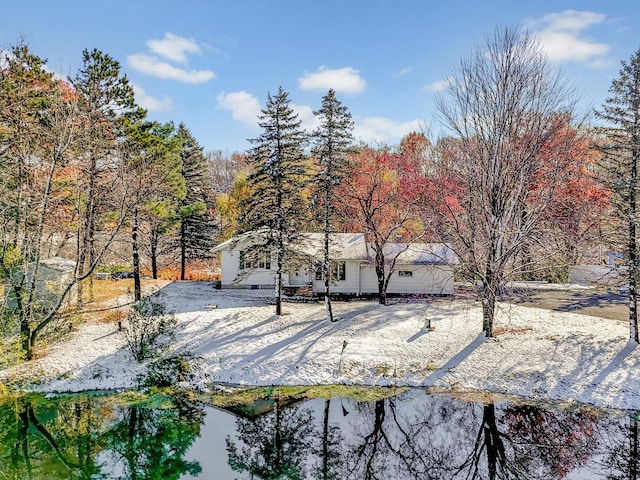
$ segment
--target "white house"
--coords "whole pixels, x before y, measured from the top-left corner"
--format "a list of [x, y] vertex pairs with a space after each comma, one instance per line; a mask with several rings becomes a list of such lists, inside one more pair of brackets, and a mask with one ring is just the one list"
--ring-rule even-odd
[[[387, 290], [387, 294], [418, 295], [452, 295], [454, 284], [454, 268], [457, 263], [457, 257], [449, 245], [441, 243], [389, 243], [384, 247], [388, 273], [392, 258], [397, 257]], [[362, 233], [336, 233], [330, 235], [330, 257], [332, 261], [332, 276], [331, 293], [339, 295], [370, 295], [379, 293], [374, 263], [374, 252]], [[259, 233], [249, 233], [226, 241], [215, 247], [213, 251], [221, 253], [221, 288], [275, 288], [275, 256], [254, 246], [264, 242]], [[310, 287], [313, 294], [323, 294], [325, 289], [319, 266], [323, 257], [323, 233], [305, 233], [300, 235], [300, 239], [288, 246], [287, 268], [283, 274], [283, 285], [292, 289]]]

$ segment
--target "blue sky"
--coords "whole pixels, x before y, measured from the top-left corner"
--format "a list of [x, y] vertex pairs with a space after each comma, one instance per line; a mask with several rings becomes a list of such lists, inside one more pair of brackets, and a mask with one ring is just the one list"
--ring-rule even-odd
[[538, 0], [529, 2], [498, 0], [473, 1], [385, 0], [210, 0], [184, 1], [66, 0], [59, 2], [28, 0], [10, 0], [2, 7], [3, 19], [0, 35], [0, 48], [7, 49], [23, 37], [33, 53], [47, 59], [49, 68], [64, 76], [73, 75], [81, 64], [81, 50], [97, 48], [117, 59], [136, 90], [137, 103], [148, 109], [150, 119], [186, 124], [206, 150], [244, 151], [259, 133], [256, 117], [268, 94], [283, 86], [307, 129], [314, 127], [313, 113], [329, 87], [334, 88], [355, 119], [355, 137], [366, 142], [386, 141], [396, 145], [405, 133], [423, 128], [433, 137], [442, 131], [436, 119], [433, 99], [457, 63], [498, 26], [519, 26], [538, 36], [551, 61], [578, 90], [584, 112], [602, 104], [612, 79], [618, 75], [621, 60], [628, 60], [640, 46], [640, 2], [635, 0], [577, 1]]

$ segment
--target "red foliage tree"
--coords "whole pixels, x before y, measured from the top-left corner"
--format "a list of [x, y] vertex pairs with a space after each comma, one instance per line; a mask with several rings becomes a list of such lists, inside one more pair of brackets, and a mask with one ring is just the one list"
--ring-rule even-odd
[[340, 200], [337, 209], [343, 218], [342, 229], [349, 231], [364, 231], [374, 262], [375, 269], [378, 280], [379, 300], [381, 304], [386, 304], [386, 291], [397, 257], [403, 250], [397, 250], [392, 257], [387, 258], [385, 248], [388, 243], [402, 240], [406, 246], [425, 235], [425, 226], [418, 207], [422, 199], [422, 191], [425, 185], [420, 158], [391, 152], [386, 148], [375, 149], [367, 146], [351, 157], [352, 172], [339, 187], [335, 197]]

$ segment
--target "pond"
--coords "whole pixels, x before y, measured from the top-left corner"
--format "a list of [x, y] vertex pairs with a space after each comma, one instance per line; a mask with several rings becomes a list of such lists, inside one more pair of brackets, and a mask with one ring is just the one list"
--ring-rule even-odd
[[245, 397], [203, 399], [187, 394], [147, 397], [130, 393], [110, 396], [86, 395], [44, 397], [34, 396], [0, 400], [0, 479], [350, 479], [555, 479], [607, 479], [638, 478], [638, 412], [605, 410], [576, 405], [522, 402], [505, 399], [475, 401], [413, 389], [394, 395], [392, 391], [378, 390], [368, 402], [343, 396], [303, 400], [304, 394], [270, 396], [265, 388]]

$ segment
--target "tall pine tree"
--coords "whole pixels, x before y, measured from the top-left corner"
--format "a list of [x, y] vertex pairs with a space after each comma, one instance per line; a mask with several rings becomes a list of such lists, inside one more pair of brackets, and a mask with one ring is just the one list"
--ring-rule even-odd
[[254, 146], [248, 153], [248, 159], [251, 169], [248, 179], [251, 192], [250, 198], [245, 202], [241, 230], [245, 231], [258, 230], [264, 233], [263, 240], [252, 248], [254, 254], [261, 249], [260, 255], [274, 255], [276, 268], [276, 315], [281, 315], [282, 278], [287, 244], [295, 240], [306, 213], [302, 199], [302, 193], [308, 182], [308, 162], [302, 149], [306, 138], [305, 132], [301, 128], [301, 122], [291, 108], [287, 93], [280, 87], [275, 97], [268, 93], [266, 107], [258, 118], [262, 132], [259, 137], [250, 140]]
[[640, 273], [640, 256], [638, 250], [638, 185], [638, 172], [640, 165], [640, 48], [634, 54], [628, 63], [623, 61], [619, 77], [613, 80], [609, 90], [610, 94], [598, 116], [610, 124], [604, 129], [608, 138], [603, 149], [607, 168], [611, 173], [612, 181], [609, 186], [618, 198], [618, 204], [620, 211], [627, 219], [628, 232], [627, 243], [629, 294], [629, 315], [630, 341], [639, 343], [637, 303], [638, 278]]
[[186, 187], [186, 196], [179, 206], [180, 227], [179, 238], [181, 266], [180, 280], [185, 280], [186, 266], [187, 259], [206, 258], [210, 256], [210, 250], [214, 245], [215, 223], [212, 214], [211, 216], [213, 195], [212, 179], [208, 168], [207, 159], [201, 147], [188, 129], [181, 123], [178, 129], [178, 136], [182, 138], [183, 146], [182, 155], [182, 174], [184, 178]]
[[327, 317], [330, 321], [334, 321], [330, 298], [331, 270], [331, 263], [329, 247], [335, 213], [335, 188], [346, 173], [348, 165], [347, 155], [353, 138], [352, 134], [353, 122], [349, 111], [335, 96], [335, 91], [331, 88], [323, 98], [321, 109], [313, 113], [320, 121], [320, 127], [313, 133], [314, 141], [314, 147], [313, 152], [318, 160], [319, 168], [316, 180], [316, 196], [319, 209], [319, 215], [323, 228], [323, 255], [322, 272], [325, 288], [325, 302]]
[[[78, 212], [80, 216], [77, 242], [78, 258], [78, 275], [82, 276], [96, 264], [96, 238], [101, 222], [101, 216], [110, 210], [110, 205], [104, 205], [111, 187], [107, 172], [114, 170], [118, 158], [114, 154], [122, 134], [123, 120], [129, 116], [140, 118], [145, 114], [135, 103], [133, 89], [126, 76], [121, 73], [119, 61], [96, 49], [83, 51], [83, 65], [72, 82], [83, 117], [80, 129], [81, 143], [79, 147], [78, 157], [84, 159], [80, 172], [83, 181], [82, 190], [78, 192]], [[77, 288], [77, 299], [78, 307], [82, 307], [84, 301], [83, 282], [79, 282]], [[93, 298], [92, 275], [88, 279], [90, 286], [90, 302]]]

